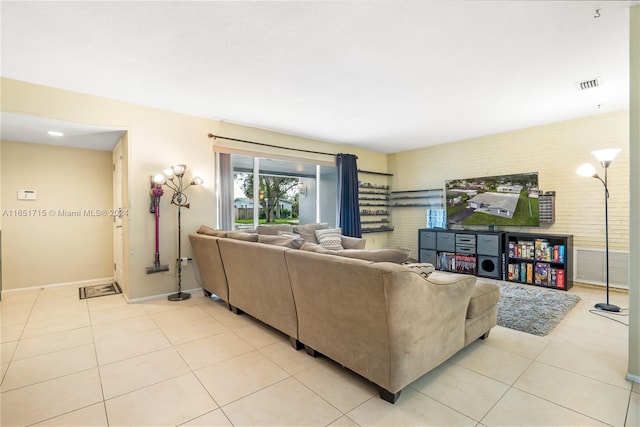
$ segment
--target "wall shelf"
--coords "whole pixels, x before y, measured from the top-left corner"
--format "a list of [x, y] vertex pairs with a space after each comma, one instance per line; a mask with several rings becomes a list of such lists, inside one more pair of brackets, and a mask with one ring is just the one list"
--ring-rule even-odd
[[[444, 209], [444, 191], [440, 189], [424, 189], [391, 191], [388, 181], [392, 174], [360, 170], [358, 174], [369, 175], [372, 182], [366, 181], [359, 181], [359, 194], [360, 216], [369, 218], [361, 221], [361, 229], [362, 233], [394, 231], [389, 218], [374, 218], [378, 217], [389, 217], [391, 208], [413, 208]], [[388, 226], [376, 227], [371, 226], [380, 223], [388, 224]]]
[[359, 199], [361, 222], [361, 233], [367, 233], [386, 232], [393, 231], [393, 227], [389, 218], [390, 214], [389, 210], [390, 200], [390, 187], [387, 181], [392, 174], [377, 172], [359, 170], [359, 175], [369, 175], [366, 180], [359, 180]]
[[426, 189], [422, 190], [416, 190], [394, 191], [390, 192], [390, 207], [425, 207], [437, 209], [442, 209], [444, 206], [444, 193], [442, 189]]

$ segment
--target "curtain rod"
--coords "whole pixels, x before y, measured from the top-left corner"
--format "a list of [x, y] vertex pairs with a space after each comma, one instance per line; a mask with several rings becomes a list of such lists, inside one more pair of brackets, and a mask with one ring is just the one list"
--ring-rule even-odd
[[371, 171], [358, 169], [358, 172], [361, 173], [376, 175], [389, 176], [393, 176], [393, 174], [380, 172]]
[[207, 136], [210, 138], [219, 139], [223, 139], [231, 141], [241, 142], [246, 143], [268, 147], [295, 151], [315, 154], [326, 155], [335, 157], [338, 154], [301, 149], [280, 146], [263, 143], [233, 138], [216, 135], [209, 133]]

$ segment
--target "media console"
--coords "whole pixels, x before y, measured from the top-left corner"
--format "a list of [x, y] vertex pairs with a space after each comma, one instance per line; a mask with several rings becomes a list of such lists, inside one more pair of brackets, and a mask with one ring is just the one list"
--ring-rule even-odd
[[543, 234], [458, 230], [430, 229], [419, 229], [419, 262], [432, 264], [438, 270], [469, 274], [489, 278], [565, 290], [572, 288], [572, 236]]
[[419, 229], [419, 262], [431, 263], [438, 270], [472, 274], [483, 277], [503, 279], [504, 275], [503, 267], [504, 263], [504, 232], [454, 230]]

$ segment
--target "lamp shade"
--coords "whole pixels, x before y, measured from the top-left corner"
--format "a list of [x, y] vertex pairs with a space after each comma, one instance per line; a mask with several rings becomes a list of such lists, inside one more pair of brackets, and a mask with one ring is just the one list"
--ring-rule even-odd
[[183, 176], [186, 170], [186, 166], [187, 165], [181, 164], [173, 166], [172, 165], [172, 169], [175, 175], [179, 177]]
[[166, 182], [166, 178], [164, 174], [162, 173], [158, 173], [154, 175], [152, 179], [154, 183], [154, 184], [161, 185], [162, 185]]
[[594, 167], [590, 164], [586, 163], [587, 164], [584, 164], [579, 167], [578, 168], [576, 172], [580, 175], [586, 177], [596, 177], [597, 173]]
[[615, 148], [611, 149], [607, 149], [592, 151], [592, 153], [596, 159], [600, 162], [610, 162], [614, 160], [617, 155], [617, 154], [622, 150], [618, 148]]
[[162, 173], [167, 177], [165, 178], [171, 179], [175, 176], [174, 172], [172, 168], [166, 168], [168, 169], [164, 169]]
[[193, 178], [191, 182], [191, 185], [201, 185], [203, 182], [202, 178], [201, 178], [197, 176]]
[[608, 149], [592, 151], [592, 153], [597, 159], [600, 163], [605, 169], [609, 167], [616, 155], [622, 150], [617, 148], [612, 149]]

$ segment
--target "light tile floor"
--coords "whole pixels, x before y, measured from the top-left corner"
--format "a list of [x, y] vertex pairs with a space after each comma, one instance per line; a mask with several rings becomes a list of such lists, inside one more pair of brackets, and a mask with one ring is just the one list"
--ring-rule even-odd
[[[313, 358], [290, 347], [287, 337], [245, 315], [235, 316], [221, 303], [197, 294], [184, 302], [171, 302], [161, 299], [128, 305], [121, 295], [79, 301], [77, 288], [54, 288], [5, 294], [0, 304], [2, 333], [1, 358], [2, 373], [0, 422], [2, 426], [220, 426], [287, 425], [376, 426], [389, 425], [486, 426], [539, 425], [543, 426], [640, 425], [640, 385], [626, 381], [628, 327], [589, 312], [595, 302], [602, 302], [605, 293], [599, 289], [575, 286], [571, 291], [583, 299], [549, 336], [539, 337], [500, 327], [493, 328], [488, 340], [475, 342], [405, 389], [395, 406], [381, 400], [372, 384], [325, 358]], [[611, 293], [612, 302], [627, 308], [627, 293]], [[627, 323], [626, 317], [615, 318]]]

